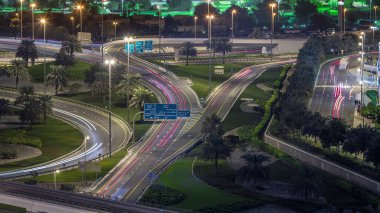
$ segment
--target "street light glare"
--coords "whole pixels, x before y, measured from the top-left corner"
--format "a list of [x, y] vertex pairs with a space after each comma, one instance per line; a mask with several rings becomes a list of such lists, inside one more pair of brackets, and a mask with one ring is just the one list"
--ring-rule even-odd
[[40, 23], [41, 22], [43, 24], [47, 23], [46, 22], [46, 19], [41, 19]]
[[33, 8], [37, 6], [35, 5], [37, 4], [33, 3], [29, 6]]
[[233, 15], [234, 14], [237, 13], [236, 9], [232, 10]]
[[105, 62], [105, 64], [108, 64], [106, 65], [111, 64], [111, 65], [115, 64], [115, 61], [112, 59], [107, 59]]
[[86, 136], [86, 140], [89, 140], [91, 138], [88, 136]]
[[61, 171], [59, 170], [54, 171], [57, 173], [58, 173]]
[[129, 36], [127, 37], [125, 37], [124, 40], [127, 41], [132, 41], [133, 39], [133, 37]]

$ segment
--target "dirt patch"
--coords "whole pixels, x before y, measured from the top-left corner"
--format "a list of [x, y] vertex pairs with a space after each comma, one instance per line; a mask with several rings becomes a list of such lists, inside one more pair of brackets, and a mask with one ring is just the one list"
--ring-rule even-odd
[[17, 157], [14, 159], [0, 159], [0, 165], [8, 163], [15, 162], [31, 158], [36, 157], [42, 154], [41, 150], [30, 146], [13, 144], [2, 144], [4, 145], [0, 145], [0, 149], [7, 150], [15, 150], [17, 154]]
[[264, 91], [264, 92], [271, 91], [274, 89], [270, 87], [269, 87], [262, 83], [260, 84], [255, 85], [260, 89]]
[[258, 112], [254, 110], [255, 107], [259, 107], [260, 105], [255, 103], [253, 100], [248, 100], [250, 101], [245, 101], [240, 104], [240, 106], [239, 106], [242, 111], [248, 113], [256, 113]]

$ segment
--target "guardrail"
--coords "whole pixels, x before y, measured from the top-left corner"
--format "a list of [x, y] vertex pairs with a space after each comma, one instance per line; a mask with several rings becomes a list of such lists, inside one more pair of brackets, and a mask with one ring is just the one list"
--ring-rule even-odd
[[269, 129], [275, 116], [272, 116], [269, 124], [264, 134], [264, 142], [286, 153], [291, 156], [309, 164], [330, 173], [346, 180], [354, 183], [368, 190], [380, 195], [380, 183], [376, 181], [364, 176], [349, 169], [343, 167], [337, 164], [305, 151], [295, 146], [289, 144], [275, 137], [270, 135]]

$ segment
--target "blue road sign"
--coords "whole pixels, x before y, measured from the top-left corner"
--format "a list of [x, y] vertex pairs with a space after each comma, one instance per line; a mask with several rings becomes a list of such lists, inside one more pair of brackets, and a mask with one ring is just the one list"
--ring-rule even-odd
[[188, 118], [192, 115], [191, 114], [189, 110], [178, 110], [177, 113], [177, 117], [182, 118]]
[[151, 40], [146, 40], [145, 43], [145, 50], [152, 51], [153, 49], [153, 41]]
[[136, 43], [136, 53], [143, 53], [144, 51], [144, 42], [142, 41], [136, 41], [135, 45]]
[[173, 120], [177, 119], [177, 105], [175, 104], [153, 104], [147, 103], [149, 104], [144, 104], [144, 119], [147, 120]]
[[127, 54], [129, 49], [129, 53], [134, 53], [135, 51], [134, 44], [129, 44], [129, 48], [128, 49], [128, 44], [125, 44], [125, 51]]

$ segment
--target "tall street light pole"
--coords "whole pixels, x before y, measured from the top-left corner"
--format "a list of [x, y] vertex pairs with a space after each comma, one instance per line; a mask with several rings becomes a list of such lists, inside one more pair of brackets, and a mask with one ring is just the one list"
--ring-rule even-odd
[[80, 39], [82, 45], [83, 39], [83, 24], [82, 15], [82, 11], [84, 8], [85, 7], [81, 5], [77, 5], [77, 9], [79, 10], [80, 14], [80, 30], [81, 34]]
[[128, 81], [127, 90], [127, 122], [129, 122], [130, 116], [129, 103], [129, 99], [130, 93], [129, 95], [130, 87], [130, 42], [133, 41], [133, 38], [129, 36], [130, 37], [125, 37], [124, 40], [127, 41], [127, 72]]
[[158, 27], [159, 25], [158, 29], [159, 45], [159, 59], [161, 59], [161, 13], [160, 8], [161, 7], [157, 6], [158, 20]]
[[274, 7], [276, 7], [276, 4], [275, 3], [271, 3], [270, 5], [271, 9], [272, 22], [271, 23], [271, 45], [270, 49], [271, 47], [270, 53], [271, 51], [271, 62], [273, 59], [273, 44], [274, 28], [274, 19], [275, 15], [274, 11]]
[[196, 39], [197, 37], [197, 21], [198, 17], [196, 15], [194, 18], [194, 35]]
[[345, 35], [346, 29], [346, 16], [347, 8], [344, 8], [343, 11], [343, 32]]
[[118, 22], [113, 22], [114, 28], [114, 40], [116, 40], [117, 32], [117, 28]]
[[74, 31], [74, 18], [72, 15], [70, 18], [72, 26], [72, 34], [74, 35], [75, 34]]
[[104, 5], [102, 2], [102, 12], [101, 17], [102, 21], [101, 28], [101, 37], [102, 37], [101, 39], [102, 43], [101, 50], [102, 56], [102, 60], [104, 60], [104, 49], [103, 51], [104, 45]]
[[209, 66], [208, 70], [209, 74], [209, 83], [208, 88], [210, 92], [211, 90], [211, 41], [212, 37], [211, 32], [211, 26], [210, 5], [210, 1], [212, 0], [207, 0], [208, 6], [208, 12], [207, 16], [208, 20], [208, 39], [209, 45], [208, 49], [209, 59]]
[[25, 0], [20, 0], [20, 37], [23, 38], [23, 1]]
[[377, 10], [378, 6], [375, 5], [374, 8], [374, 20], [376, 23], [377, 15]]
[[44, 84], [44, 95], [46, 95], [46, 42], [47, 44], [46, 37], [46, 19], [41, 19], [41, 23], [43, 24], [43, 28], [44, 42], [44, 82], [43, 80]]
[[54, 174], [54, 189], [57, 190], [56, 181], [56, 174], [57, 174], [61, 171], [57, 170], [53, 172]]
[[[360, 68], [361, 74], [361, 79], [360, 83], [361, 87], [361, 99], [360, 108], [362, 108], [364, 104], [363, 90], [364, 78], [363, 72], [364, 70], [364, 51], [365, 37], [365, 33], [363, 32], [361, 32], [361, 36], [359, 37], [361, 40], [361, 44], [360, 42], [361, 48], [361, 70]], [[362, 124], [364, 127], [364, 116], [362, 119]]]
[[88, 136], [85, 137], [84, 147], [85, 151], [84, 152], [84, 174], [83, 191], [87, 190], [86, 189], [86, 177], [87, 173], [86, 172], [86, 167], [87, 157], [86, 159], [87, 153], [87, 142], [89, 141], [90, 137]]
[[233, 9], [231, 12], [231, 20], [232, 18], [231, 23], [231, 43], [233, 43], [234, 35], [234, 16], [237, 12], [236, 9]]
[[34, 4], [33, 2], [30, 6], [32, 9], [32, 40], [36, 39], [35, 38], [34, 27], [34, 9], [36, 6], [35, 2]]
[[108, 65], [109, 73], [109, 86], [108, 84], [109, 90], [109, 101], [108, 105], [109, 115], [109, 155], [111, 158], [112, 150], [111, 144], [112, 140], [112, 125], [111, 114], [112, 116], [111, 109], [111, 73], [112, 65], [116, 64], [114, 63], [116, 62], [112, 59], [109, 59], [105, 61], [105, 64]]

